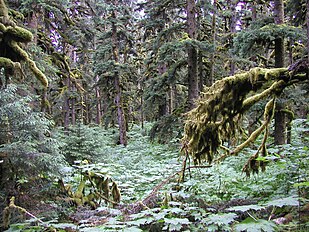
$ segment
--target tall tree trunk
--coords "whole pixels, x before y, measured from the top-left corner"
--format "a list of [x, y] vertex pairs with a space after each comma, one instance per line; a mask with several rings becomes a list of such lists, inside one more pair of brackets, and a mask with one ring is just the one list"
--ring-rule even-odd
[[[66, 132], [70, 123], [70, 103], [68, 91], [67, 91], [64, 95], [63, 106], [63, 118], [64, 116], [63, 125], [64, 129]], [[70, 81], [68, 77], [65, 81], [65, 85], [66, 85], [68, 90], [69, 90], [70, 86]]]
[[[307, 38], [309, 38], [309, 0], [307, 0], [306, 5], [307, 12], [306, 14], [306, 18], [307, 34]], [[309, 63], [309, 39], [307, 39], [307, 53], [308, 65]]]
[[[197, 99], [198, 95], [198, 88], [197, 67], [197, 53], [196, 49], [192, 46], [188, 46], [187, 50], [188, 52], [188, 108], [190, 109], [194, 108], [195, 104], [195, 100]], [[188, 34], [191, 39], [196, 39], [196, 29], [197, 31], [196, 22], [196, 9], [195, 0], [187, 0], [187, 28]]]
[[[284, 110], [285, 107], [283, 103], [277, 100], [276, 105], [276, 109], [274, 119], [275, 119], [274, 140], [276, 141], [274, 141], [276, 145], [281, 145], [286, 143], [286, 122]], [[284, 38], [276, 38], [275, 43], [275, 67], [280, 68], [280, 67], [284, 67]], [[284, 22], [284, 5], [283, 0], [274, 0], [274, 18], [275, 22], [277, 25], [285, 23]]]
[[[161, 97], [161, 101], [159, 107], [158, 118], [162, 118], [160, 117], [164, 116], [168, 114], [168, 94], [165, 94], [165, 95]], [[160, 76], [164, 74], [167, 70], [167, 65], [164, 63], [162, 63], [158, 65], [158, 72]]]
[[214, 80], [214, 76], [215, 60], [216, 42], [216, 14], [217, 0], [214, 0], [213, 3], [213, 7], [212, 24], [211, 30], [212, 36], [212, 42], [214, 49], [215, 50], [211, 53], [210, 62], [210, 72], [209, 77], [206, 81], [207, 86], [211, 86], [213, 84]]
[[[233, 2], [235, 1], [229, 1], [229, 3], [230, 11], [233, 12], [230, 18], [230, 30], [231, 34], [230, 41], [231, 46], [233, 46], [233, 39], [234, 35], [236, 32], [237, 18], [235, 14], [236, 10], [236, 3]], [[236, 74], [235, 73], [236, 67], [234, 60], [233, 62], [233, 58], [230, 54], [230, 70], [229, 74], [232, 75]]]
[[[97, 86], [95, 87], [96, 101], [96, 122], [99, 126], [101, 124], [101, 120], [102, 116], [101, 111], [102, 106], [101, 105], [101, 99], [100, 90], [99, 86]], [[99, 79], [98, 75], [97, 77], [96, 75], [96, 83], [98, 83]]]
[[172, 113], [175, 108], [175, 101], [176, 87], [175, 83], [172, 83], [169, 88], [169, 105], [168, 110], [169, 112], [167, 113], [171, 114], [172, 114]]
[[143, 87], [143, 83], [139, 78], [137, 86], [138, 88], [138, 93], [140, 105], [139, 107], [140, 119], [139, 118], [141, 125], [141, 127], [144, 128], [144, 106], [143, 91], [144, 93]]
[[[76, 125], [76, 97], [72, 97], [70, 101], [71, 103], [71, 123], [72, 125]], [[74, 91], [75, 93], [76, 89], [74, 88], [74, 84], [72, 82], [71, 89], [72, 93]]]
[[[114, 85], [116, 94], [115, 99], [115, 101], [117, 109], [117, 117], [119, 129], [119, 143], [125, 146], [127, 145], [126, 121], [123, 108], [122, 97], [122, 92], [120, 84], [120, 79], [119, 72], [115, 70], [114, 77]], [[112, 37], [113, 57], [116, 64], [119, 63], [119, 59], [118, 55], [119, 51], [119, 47], [118, 49], [119, 43], [117, 33], [117, 27], [116, 25], [117, 13], [115, 9], [112, 14], [112, 17], [115, 19], [112, 25]], [[114, 0], [114, 5], [116, 6], [118, 5], [118, 1]]]

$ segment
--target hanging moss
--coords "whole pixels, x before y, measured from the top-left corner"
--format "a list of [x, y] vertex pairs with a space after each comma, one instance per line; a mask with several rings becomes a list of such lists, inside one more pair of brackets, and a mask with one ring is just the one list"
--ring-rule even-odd
[[[219, 149], [223, 143], [228, 141], [240, 131], [239, 123], [244, 113], [252, 106], [258, 102], [270, 96], [275, 96], [280, 94], [285, 87], [295, 82], [306, 79], [306, 73], [302, 75], [296, 74], [292, 76], [290, 70], [286, 68], [265, 69], [259, 68], [254, 68], [249, 71], [224, 78], [216, 82], [210, 87], [205, 89], [197, 103], [196, 108], [187, 113], [187, 119], [185, 124], [183, 142], [184, 146], [191, 155], [195, 163], [199, 163], [203, 161], [212, 162]], [[268, 122], [253, 133], [249, 140], [233, 151], [236, 154], [249, 144], [253, 142], [262, 131], [266, 128]], [[269, 104], [267, 104], [265, 112], [269, 112]]]
[[4, 68], [5, 69], [13, 70], [15, 65], [14, 66], [14, 62], [9, 59], [4, 57], [0, 57], [0, 67]]
[[33, 40], [33, 36], [31, 32], [21, 27], [15, 25], [15, 24], [9, 17], [8, 13], [8, 9], [5, 4], [4, 0], [0, 0], [0, 55], [1, 53], [0, 62], [0, 67], [5, 68], [6, 78], [15, 74], [15, 69], [20, 69], [20, 66], [14, 64], [24, 61], [28, 64], [30, 69], [38, 80], [40, 81], [44, 88], [48, 88], [48, 81], [46, 77], [37, 67], [35, 63], [29, 56], [27, 52], [21, 47], [21, 43], [27, 43]]
[[40, 81], [42, 85], [46, 88], [48, 87], [48, 81], [44, 73], [39, 69], [37, 67], [34, 61], [30, 59], [27, 60], [27, 61], [31, 70], [39, 81]]
[[57, 75], [65, 79], [69, 78], [78, 90], [78, 91], [83, 92], [85, 91], [81, 84], [78, 81], [78, 79], [81, 79], [81, 71], [77, 69], [73, 70], [71, 70], [69, 63], [69, 59], [66, 55], [58, 53], [59, 52], [54, 52], [52, 55], [52, 59], [53, 63], [57, 65], [59, 68], [60, 72], [56, 73], [59, 74]]
[[[13, 61], [9, 59], [4, 57], [0, 57], [0, 68], [4, 68], [5, 74], [5, 76], [11, 76], [16, 74], [14, 73], [19, 73], [23, 74], [21, 68], [20, 64], [17, 62], [13, 62]], [[16, 72], [17, 71], [19, 72]]]

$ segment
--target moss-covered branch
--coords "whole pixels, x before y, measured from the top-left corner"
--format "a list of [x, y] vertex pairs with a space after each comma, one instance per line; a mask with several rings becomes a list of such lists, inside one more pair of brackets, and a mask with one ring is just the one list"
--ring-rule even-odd
[[[216, 82], [211, 87], [206, 88], [200, 99], [198, 100], [196, 108], [187, 113], [187, 119], [185, 125], [183, 143], [196, 164], [205, 161], [212, 162], [223, 143], [228, 141], [240, 131], [239, 123], [244, 113], [261, 100], [271, 97], [277, 96], [289, 85], [299, 82], [308, 81], [308, 66], [303, 64], [300, 69], [298, 64], [295, 67], [285, 68], [264, 69], [260, 68], [254, 68], [247, 72], [224, 78]], [[260, 134], [266, 129], [270, 119], [264, 115], [264, 123], [242, 144], [237, 147], [230, 154], [237, 154], [244, 148], [255, 141]], [[274, 103], [272, 101], [265, 106], [265, 113], [269, 114], [271, 107]]]
[[44, 225], [46, 224], [41, 220], [26, 210], [26, 209], [19, 206], [15, 205], [15, 197], [11, 197], [9, 204], [3, 211], [3, 225], [4, 229], [5, 229], [9, 228], [10, 224], [11, 214], [12, 216], [13, 211], [17, 210], [20, 214], [24, 214], [29, 216], [33, 218], [39, 222], [40, 223]]
[[27, 52], [21, 47], [21, 43], [27, 43], [32, 41], [33, 37], [32, 33], [26, 29], [15, 25], [15, 23], [9, 18], [8, 9], [5, 4], [4, 0], [0, 0], [0, 42], [1, 48], [0, 55], [0, 67], [4, 68], [6, 74], [6, 78], [15, 74], [15, 70], [18, 69], [19, 72], [20, 66], [16, 64], [23, 61], [27, 63], [30, 69], [38, 80], [40, 81], [44, 88], [48, 88], [48, 81], [45, 75], [37, 67], [35, 63], [29, 56]]

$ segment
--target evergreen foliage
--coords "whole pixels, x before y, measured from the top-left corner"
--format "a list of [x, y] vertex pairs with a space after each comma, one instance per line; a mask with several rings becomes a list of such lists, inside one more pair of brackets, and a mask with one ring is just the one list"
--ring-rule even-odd
[[61, 168], [66, 163], [60, 148], [59, 141], [53, 137], [51, 130], [54, 124], [45, 117], [43, 113], [33, 111], [31, 105], [35, 104], [35, 99], [24, 87], [11, 84], [0, 91], [0, 128], [1, 141], [0, 150], [4, 163], [1, 164], [4, 170], [1, 183], [2, 185], [13, 186], [17, 182], [23, 180], [28, 181], [32, 178], [39, 178], [39, 175], [58, 175]]
[[256, 53], [261, 48], [266, 48], [272, 45], [275, 39], [280, 38], [284, 38], [289, 39], [293, 41], [301, 40], [305, 40], [306, 36], [304, 30], [298, 27], [294, 27], [286, 24], [278, 25], [272, 23], [268, 23], [264, 25], [259, 21], [251, 25], [246, 29], [238, 33], [234, 39], [234, 51], [238, 54], [243, 57], [249, 57]]
[[[250, 1], [231, 1], [157, 0], [151, 1], [107, 0], [84, 0], [80, 1], [62, 0], [32, 0], [16, 1], [0, 0], [0, 219], [0, 230], [17, 231], [193, 231], [289, 231], [308, 231], [308, 65], [309, 1], [302, 0]], [[276, 146], [278, 136], [287, 134], [287, 144]]]
[[[101, 149], [102, 144], [100, 143], [99, 138], [102, 137], [102, 133], [107, 133], [100, 130], [100, 128], [87, 126], [80, 123], [78, 125], [69, 127], [66, 131], [59, 131], [55, 134], [60, 142], [61, 140], [61, 149], [68, 162], [72, 164], [76, 161], [81, 160], [85, 160], [92, 161], [96, 159], [100, 155]], [[110, 141], [111, 144], [116, 143], [116, 141]], [[112, 135], [110, 132], [108, 135]]]

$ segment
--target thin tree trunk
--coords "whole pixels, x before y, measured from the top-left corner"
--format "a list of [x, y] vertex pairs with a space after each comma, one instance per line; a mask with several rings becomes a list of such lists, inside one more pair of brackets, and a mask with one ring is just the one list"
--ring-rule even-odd
[[[168, 94], [165, 94], [162, 98], [159, 106], [158, 115], [159, 113], [158, 118], [159, 118], [168, 114]], [[167, 65], [164, 63], [158, 65], [158, 71], [159, 75], [163, 75], [167, 70]]]
[[210, 72], [209, 77], [206, 81], [207, 86], [211, 86], [212, 85], [214, 81], [214, 77], [215, 61], [216, 42], [216, 14], [217, 0], [214, 0], [213, 5], [213, 9], [214, 9], [212, 17], [212, 42], [214, 49], [215, 50], [211, 53], [210, 62]]
[[[235, 32], [236, 34], [236, 27], [237, 19], [235, 14], [236, 10], [236, 6], [234, 2], [230, 2], [230, 7], [231, 12], [233, 12], [230, 19], [230, 31], [232, 34], [232, 36], [230, 40], [231, 46], [233, 46], [233, 41], [232, 39]], [[233, 58], [231, 55], [230, 60], [230, 70], [229, 74], [232, 75], [236, 74], [235, 73], [236, 67], [234, 60], [233, 62]]]
[[[63, 108], [63, 112], [64, 118], [63, 122], [64, 130], [67, 131], [70, 121], [70, 103], [68, 93], [67, 91], [64, 95], [64, 97], [63, 104], [64, 102]], [[70, 81], [68, 77], [65, 81], [65, 85], [67, 86], [67, 89], [69, 89], [70, 83], [69, 85]]]
[[143, 86], [142, 81], [139, 80], [138, 83], [138, 91], [140, 98], [140, 105], [139, 109], [140, 115], [140, 119], [141, 127], [144, 128], [144, 106], [143, 91]]
[[[122, 92], [120, 84], [120, 79], [118, 71], [115, 71], [114, 76], [114, 85], [116, 94], [115, 99], [115, 101], [117, 109], [117, 117], [119, 129], [119, 143], [125, 146], [127, 145], [126, 123], [123, 107], [122, 98]], [[117, 22], [113, 22], [112, 27], [112, 38], [113, 56], [115, 63], [119, 63], [119, 59], [118, 55], [119, 51], [119, 47], [118, 49], [119, 43], [117, 33], [117, 28], [116, 23]], [[112, 14], [112, 16], [115, 20], [116, 21], [116, 17], [117, 13], [115, 9]], [[114, 0], [114, 5], [118, 5], [118, 0]]]
[[275, 121], [274, 137], [274, 141], [276, 145], [281, 145], [286, 143], [286, 119], [284, 109], [285, 108], [283, 103], [279, 102], [276, 102], [276, 106]]
[[[285, 107], [283, 103], [277, 100], [276, 105], [276, 109], [274, 119], [275, 119], [274, 140], [275, 144], [277, 145], [281, 145], [286, 143], [286, 122], [284, 110]], [[280, 67], [284, 67], [284, 38], [277, 38], [275, 41], [275, 67], [280, 68]], [[283, 0], [275, 0], [274, 3], [274, 18], [275, 22], [277, 25], [285, 23], [284, 22], [284, 5]]]
[[[307, 34], [307, 38], [309, 38], [309, 0], [307, 0], [306, 5], [307, 12], [306, 14], [306, 18]], [[307, 53], [308, 65], [309, 63], [309, 39], [307, 39]]]
[[81, 122], [82, 120], [85, 125], [86, 125], [91, 123], [90, 114], [91, 109], [90, 109], [88, 97], [87, 93], [84, 93], [83, 98], [83, 103], [81, 109], [82, 107], [82, 111], [81, 113], [82, 117]]
[[[102, 119], [101, 109], [102, 107], [101, 106], [100, 91], [99, 86], [97, 86], [95, 87], [96, 99], [96, 122], [99, 126], [101, 123], [101, 117]], [[97, 77], [96, 75], [96, 83], [98, 83], [99, 79], [98, 75]]]
[[203, 58], [203, 53], [204, 52], [200, 51], [198, 53], [198, 88], [199, 92], [203, 91], [204, 85], [209, 78], [205, 78], [206, 76], [204, 69]]
[[173, 82], [170, 86], [169, 91], [169, 114], [173, 114], [172, 113], [175, 108], [175, 98], [176, 90], [176, 86]]
[[[71, 100], [71, 123], [72, 125], [76, 125], [76, 99], [74, 96]], [[74, 87], [72, 87], [72, 90], [74, 90]]]
[[[191, 109], [195, 107], [195, 100], [197, 99], [198, 95], [198, 88], [197, 67], [197, 53], [196, 49], [192, 46], [188, 46], [187, 50], [188, 54], [188, 108]], [[191, 39], [196, 39], [196, 11], [195, 0], [187, 0], [187, 26], [188, 34]]]

